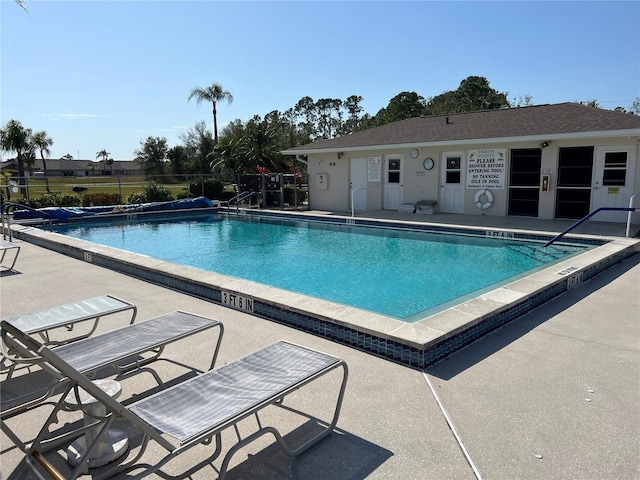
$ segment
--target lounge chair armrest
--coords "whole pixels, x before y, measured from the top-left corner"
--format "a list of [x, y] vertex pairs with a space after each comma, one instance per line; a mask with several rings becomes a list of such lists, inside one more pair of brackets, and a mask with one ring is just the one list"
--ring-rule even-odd
[[[0, 350], [3, 357], [15, 363], [26, 364], [34, 364], [43, 362], [42, 357], [34, 354], [20, 345], [19, 343], [12, 339], [7, 337], [7, 331], [3, 328], [0, 332], [1, 336], [0, 345]], [[17, 354], [11, 352], [11, 349], [15, 350]]]

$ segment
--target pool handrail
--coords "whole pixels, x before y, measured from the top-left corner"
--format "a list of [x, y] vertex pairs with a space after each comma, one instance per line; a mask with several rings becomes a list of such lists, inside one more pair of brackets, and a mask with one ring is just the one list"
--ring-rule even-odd
[[568, 233], [576, 228], [580, 225], [588, 220], [596, 214], [602, 211], [623, 211], [632, 212], [639, 211], [640, 209], [635, 208], [631, 207], [600, 207], [587, 215], [544, 244], [543, 247], [547, 247], [563, 237]]
[[[2, 204], [2, 207], [0, 213], [0, 227], [2, 231], [4, 241], [7, 240], [7, 235], [9, 241], [12, 241], [12, 233], [10, 223], [10, 210], [13, 208], [20, 208], [32, 212], [36, 213], [41, 216], [45, 219], [51, 220], [51, 216], [48, 213], [40, 211], [31, 207], [25, 206], [25, 205], [13, 202], [7, 202]], [[5, 218], [6, 220], [6, 228], [5, 225]]]
[[231, 202], [235, 201], [236, 209], [237, 211], [239, 208], [239, 201], [242, 200], [250, 199], [251, 197], [260, 195], [260, 193], [259, 192], [251, 191], [244, 191], [228, 200], [226, 203], [227, 208], [227, 212], [229, 212]]

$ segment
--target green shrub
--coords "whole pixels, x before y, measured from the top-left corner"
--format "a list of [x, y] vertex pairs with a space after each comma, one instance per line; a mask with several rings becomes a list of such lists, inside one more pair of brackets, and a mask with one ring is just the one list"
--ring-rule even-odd
[[120, 194], [94, 193], [96, 194], [84, 194], [82, 197], [82, 207], [95, 206], [103, 206], [118, 205], [120, 202]]
[[203, 181], [205, 182], [199, 181], [190, 182], [188, 185], [189, 192], [195, 197], [203, 196], [203, 182], [204, 184], [204, 196], [209, 199], [220, 199], [221, 194], [224, 190], [224, 186], [223, 182], [217, 179], [208, 178]]
[[220, 200], [221, 201], [227, 201], [231, 199], [237, 195], [235, 192], [231, 191], [223, 191], [216, 199]]
[[146, 202], [146, 198], [142, 192], [132, 192], [127, 198], [127, 203], [130, 204], [135, 204], [144, 203]]
[[154, 182], [150, 182], [143, 188], [143, 192], [135, 192], [129, 195], [127, 200], [129, 204], [152, 202], [161, 202], [174, 200], [174, 199], [170, 191], [163, 185]]
[[81, 204], [81, 200], [78, 194], [66, 192], [62, 193], [59, 192], [55, 193], [47, 193], [33, 196], [27, 201], [19, 201], [23, 204], [33, 208], [58, 207], [79, 207]]
[[157, 202], [170, 201], [174, 199], [169, 189], [162, 185], [155, 182], [149, 182], [143, 189], [144, 194], [148, 202]]
[[182, 191], [178, 193], [176, 197], [177, 200], [193, 198], [194, 196], [188, 191]]

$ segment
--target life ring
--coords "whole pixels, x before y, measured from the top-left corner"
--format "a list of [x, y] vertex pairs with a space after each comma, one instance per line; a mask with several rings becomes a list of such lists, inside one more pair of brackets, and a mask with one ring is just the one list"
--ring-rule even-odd
[[[490, 190], [484, 189], [480, 189], [476, 194], [474, 198], [475, 204], [478, 208], [483, 210], [490, 208], [493, 203], [493, 195]], [[482, 198], [484, 195], [484, 199]]]

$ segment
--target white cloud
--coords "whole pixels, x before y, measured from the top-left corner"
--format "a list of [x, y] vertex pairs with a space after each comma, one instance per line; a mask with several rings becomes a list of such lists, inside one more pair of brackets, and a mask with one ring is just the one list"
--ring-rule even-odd
[[82, 118], [96, 118], [103, 117], [103, 115], [93, 114], [89, 113], [71, 112], [67, 112], [65, 113], [57, 114], [53, 114], [43, 113], [42, 116], [51, 119], [55, 120], [64, 119], [70, 119], [72, 120]]

